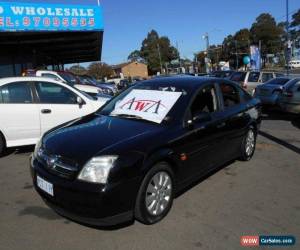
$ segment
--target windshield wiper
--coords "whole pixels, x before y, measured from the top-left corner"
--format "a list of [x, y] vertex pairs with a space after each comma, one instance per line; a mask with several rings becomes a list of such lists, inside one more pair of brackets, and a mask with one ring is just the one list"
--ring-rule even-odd
[[115, 117], [119, 117], [131, 119], [144, 120], [145, 120], [143, 117], [134, 115], [124, 114], [117, 114], [115, 115], [111, 115], [109, 116]]

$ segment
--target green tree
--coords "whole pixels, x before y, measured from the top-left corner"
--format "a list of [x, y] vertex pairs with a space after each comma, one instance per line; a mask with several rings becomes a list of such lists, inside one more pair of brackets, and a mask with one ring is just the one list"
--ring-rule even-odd
[[165, 66], [166, 63], [170, 63], [173, 60], [178, 58], [179, 54], [176, 48], [171, 45], [169, 38], [165, 36], [161, 37], [158, 34], [154, 29], [148, 33], [147, 37], [143, 40], [142, 45], [140, 51], [136, 51], [132, 52], [129, 56], [129, 60], [134, 57], [139, 56], [144, 59], [148, 66], [150, 73], [154, 74], [160, 70], [160, 65]]
[[236, 42], [236, 49], [238, 50], [238, 54], [239, 53], [249, 54], [249, 48], [251, 41], [251, 34], [249, 30], [250, 29], [244, 28], [235, 33], [234, 37], [233, 38]]
[[300, 9], [294, 14], [293, 14], [292, 18], [291, 27], [294, 28], [298, 29], [299, 31], [300, 27]]
[[258, 45], [260, 41], [261, 43], [261, 52], [263, 61], [265, 61], [267, 53], [268, 54], [274, 54], [282, 51], [282, 47], [283, 45], [281, 40], [283, 32], [283, 30], [281, 26], [277, 25], [276, 21], [275, 20], [271, 15], [267, 13], [263, 13], [257, 17], [255, 22], [252, 25], [251, 29], [250, 29], [252, 41]]
[[134, 50], [136, 51], [131, 52], [129, 56], [128, 55], [128, 60], [131, 61], [136, 61], [140, 62], [144, 60], [143, 59], [141, 56], [141, 52], [138, 50]]
[[75, 65], [71, 66], [68, 70], [74, 74], [77, 75], [83, 75], [87, 74], [87, 69], [85, 67], [78, 65]]
[[105, 63], [97, 62], [93, 63], [91, 63], [88, 68], [88, 74], [91, 76], [95, 77], [97, 79], [103, 79], [103, 78], [112, 76], [114, 73], [112, 67]]

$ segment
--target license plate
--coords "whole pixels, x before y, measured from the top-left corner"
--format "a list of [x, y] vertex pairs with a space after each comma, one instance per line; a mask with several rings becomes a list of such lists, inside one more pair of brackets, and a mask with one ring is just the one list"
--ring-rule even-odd
[[52, 196], [54, 196], [53, 188], [53, 184], [52, 184], [48, 182], [42, 178], [38, 176], [37, 177], [37, 186], [42, 190]]

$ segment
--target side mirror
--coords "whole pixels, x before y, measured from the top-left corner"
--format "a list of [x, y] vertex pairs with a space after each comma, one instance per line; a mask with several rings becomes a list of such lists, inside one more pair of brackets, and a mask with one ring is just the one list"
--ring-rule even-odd
[[80, 97], [78, 95], [76, 100], [80, 107], [81, 106], [84, 104], [84, 100]]

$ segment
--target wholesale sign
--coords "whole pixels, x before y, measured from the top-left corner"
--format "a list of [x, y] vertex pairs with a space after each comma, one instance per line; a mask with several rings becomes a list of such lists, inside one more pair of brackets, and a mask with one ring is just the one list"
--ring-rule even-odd
[[102, 12], [100, 4], [96, 4], [92, 1], [80, 1], [85, 4], [80, 6], [79, 1], [74, 1], [74, 3], [64, 4], [64, 1], [48, 1], [27, 0], [26, 3], [24, 1], [14, 2], [0, 2], [0, 31], [79, 31], [92, 31], [103, 30], [103, 25]]

